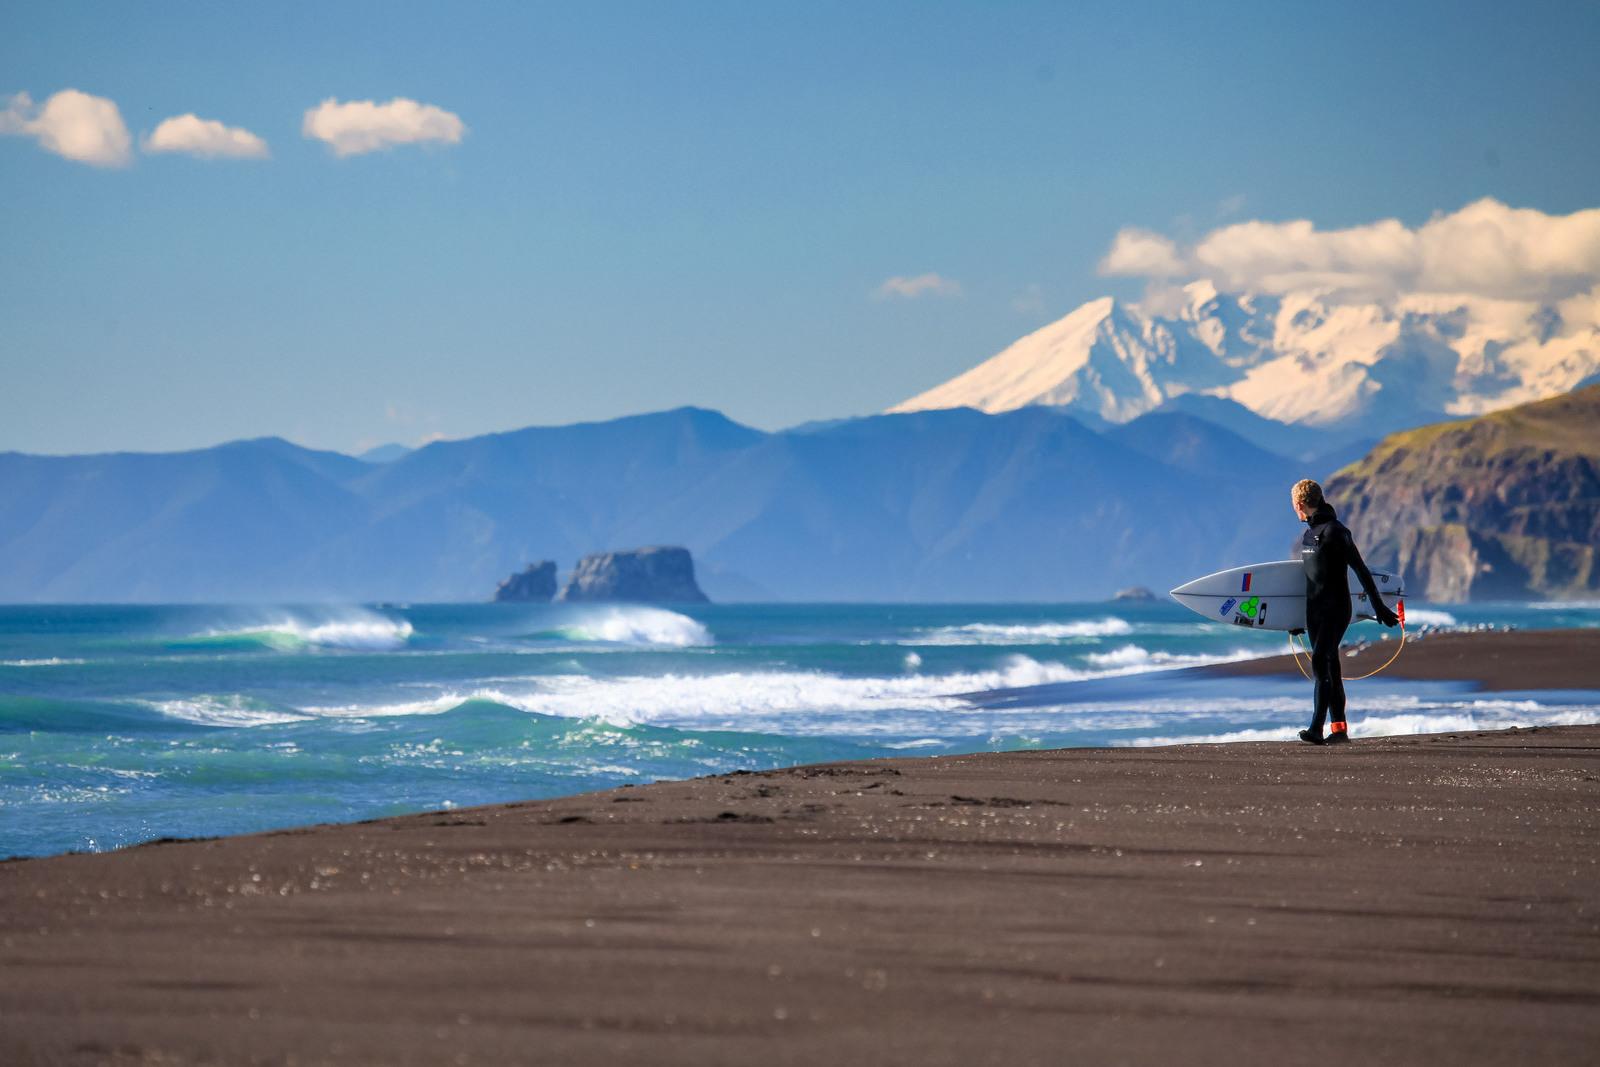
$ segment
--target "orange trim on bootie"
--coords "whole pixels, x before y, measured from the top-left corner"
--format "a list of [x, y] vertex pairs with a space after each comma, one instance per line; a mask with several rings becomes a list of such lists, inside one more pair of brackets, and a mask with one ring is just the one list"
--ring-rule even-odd
[[1329, 724], [1330, 733], [1347, 733], [1347, 723], [1342, 721], [1334, 721]]

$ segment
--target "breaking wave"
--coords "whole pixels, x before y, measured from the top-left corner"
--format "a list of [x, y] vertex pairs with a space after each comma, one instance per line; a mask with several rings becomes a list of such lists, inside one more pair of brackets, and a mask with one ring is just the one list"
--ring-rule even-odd
[[1451, 627], [1457, 625], [1456, 617], [1447, 612], [1434, 609], [1413, 609], [1408, 606], [1406, 610], [1406, 623], [1408, 627], [1421, 627], [1425, 626], [1444, 627]]
[[540, 635], [581, 642], [598, 642], [636, 646], [687, 647], [712, 645], [715, 641], [707, 628], [692, 618], [664, 609], [634, 606], [597, 609], [579, 614], [573, 622]]
[[913, 728], [920, 715], [972, 715], [971, 694], [1090, 679], [1135, 672], [1126, 666], [1113, 671], [1083, 670], [1015, 654], [992, 670], [862, 677], [850, 677], [819, 671], [763, 671], [600, 678], [579, 674], [500, 679], [495, 685], [443, 692], [421, 699], [378, 704], [303, 706], [296, 711], [316, 717], [357, 718], [441, 714], [476, 700], [544, 716], [632, 725], [668, 726], [694, 730], [760, 730], [801, 735], [867, 735]]
[[200, 726], [239, 728], [302, 721], [308, 716], [279, 708], [238, 695], [213, 696], [208, 694], [181, 699], [143, 702], [149, 707], [167, 717]]
[[601, 679], [580, 675], [530, 678], [525, 687], [507, 684], [444, 694], [428, 699], [379, 705], [305, 707], [298, 710], [317, 716], [378, 716], [439, 713], [473, 700], [483, 700], [529, 712], [570, 719], [596, 719], [622, 724], [682, 725], [697, 728], [750, 728], [752, 723], [781, 718], [859, 714], [868, 721], [881, 710], [947, 710], [966, 706], [959, 694], [987, 689], [1010, 688], [1085, 678], [1087, 673], [1015, 655], [998, 670], [941, 675], [850, 678], [819, 672], [738, 672], [708, 675], [674, 675]]
[[1276, 655], [1278, 651], [1271, 649], [1240, 649], [1224, 654], [1187, 654], [1150, 651], [1137, 645], [1129, 644], [1105, 653], [1090, 653], [1085, 658], [1092, 666], [1119, 673], [1133, 671], [1162, 669], [1239, 661]]
[[1018, 625], [981, 623], [937, 628], [903, 640], [903, 644], [926, 645], [1030, 645], [1056, 644], [1098, 637], [1128, 635], [1133, 633], [1132, 625], [1116, 616], [1096, 620]]
[[360, 651], [388, 651], [404, 647], [413, 635], [413, 627], [408, 620], [391, 618], [372, 612], [358, 609], [345, 611], [334, 617], [307, 617], [287, 613], [274, 619], [227, 629], [214, 629], [191, 639], [191, 643], [203, 645], [257, 645], [280, 651], [297, 651], [311, 646]]

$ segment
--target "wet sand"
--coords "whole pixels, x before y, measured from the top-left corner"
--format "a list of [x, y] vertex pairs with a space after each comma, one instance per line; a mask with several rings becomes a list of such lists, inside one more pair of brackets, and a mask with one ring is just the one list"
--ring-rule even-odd
[[[1600, 1033], [1600, 726], [1364, 740], [1338, 749], [1279, 743], [1030, 752], [842, 763], [656, 784], [573, 797], [213, 840], [152, 843], [118, 852], [0, 862], [0, 1061], [9, 1064], [612, 1064], [1062, 1064], [1590, 1063]], [[1471, 635], [1480, 649], [1511, 635]]]

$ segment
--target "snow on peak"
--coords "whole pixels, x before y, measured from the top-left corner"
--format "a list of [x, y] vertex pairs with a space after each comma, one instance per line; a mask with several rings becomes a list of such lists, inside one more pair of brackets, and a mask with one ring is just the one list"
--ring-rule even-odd
[[993, 413], [1031, 405], [1058, 405], [1096, 421], [1125, 422], [1185, 393], [1202, 393], [1238, 402], [1258, 415], [1285, 422], [1378, 434], [1445, 418], [1474, 415], [1568, 391], [1600, 369], [1600, 298], [1586, 293], [1555, 305], [1475, 296], [1406, 295], [1375, 303], [1347, 303], [1310, 288], [1277, 295], [1222, 292], [1205, 280], [1149, 296], [1136, 306], [1101, 297], [1021, 339], [984, 363], [888, 410], [899, 412], [966, 406]]

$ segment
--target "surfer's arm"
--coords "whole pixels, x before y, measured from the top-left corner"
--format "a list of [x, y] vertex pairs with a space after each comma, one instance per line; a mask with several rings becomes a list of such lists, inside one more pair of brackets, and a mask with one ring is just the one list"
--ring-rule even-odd
[[1352, 536], [1347, 529], [1341, 529], [1346, 558], [1373, 606], [1376, 618], [1386, 626], [1392, 627], [1398, 623], [1398, 616], [1384, 603], [1369, 569], [1362, 558]]

